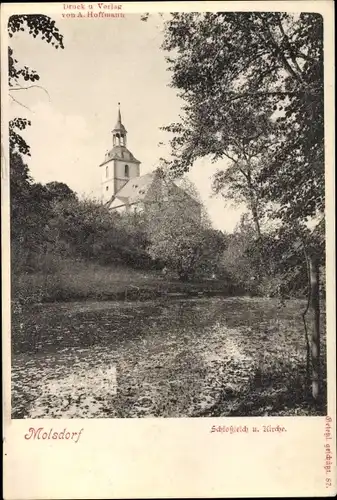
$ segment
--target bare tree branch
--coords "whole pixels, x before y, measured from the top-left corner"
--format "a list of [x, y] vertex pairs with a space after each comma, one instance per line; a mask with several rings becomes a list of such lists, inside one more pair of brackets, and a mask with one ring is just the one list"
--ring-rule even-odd
[[50, 101], [50, 96], [48, 92], [43, 86], [37, 85], [28, 85], [30, 86], [22, 87], [24, 86], [14, 87], [10, 87], [9, 91], [10, 91], [27, 90], [31, 88], [38, 88], [44, 91], [47, 95]]
[[14, 102], [25, 108], [29, 111], [33, 113], [35, 112], [33, 111], [28, 107], [22, 103], [20, 102], [16, 99], [10, 94], [9, 95]]

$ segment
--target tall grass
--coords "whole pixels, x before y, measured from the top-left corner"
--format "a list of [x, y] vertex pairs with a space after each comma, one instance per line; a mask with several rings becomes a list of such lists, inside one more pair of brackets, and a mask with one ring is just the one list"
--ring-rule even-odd
[[103, 298], [127, 292], [129, 288], [152, 284], [160, 281], [159, 274], [153, 271], [139, 271], [128, 267], [114, 266], [103, 266], [96, 263], [74, 260], [68, 258], [64, 259], [48, 256], [48, 262], [44, 261], [39, 271], [31, 272], [13, 272], [12, 277], [12, 299], [23, 303], [40, 302], [93, 298]]
[[41, 253], [32, 253], [29, 259], [20, 259], [14, 251], [12, 257], [12, 301], [19, 304], [92, 299], [97, 300], [141, 300], [152, 299], [169, 294], [181, 294], [194, 295], [207, 294], [214, 295], [221, 294], [230, 295], [237, 294], [238, 291], [233, 289], [233, 285], [226, 277], [213, 280], [202, 278], [187, 282], [180, 282], [177, 273], [170, 271], [164, 274], [160, 271], [155, 269], [139, 269], [118, 263], [104, 265], [94, 261], [62, 256], [55, 252]]

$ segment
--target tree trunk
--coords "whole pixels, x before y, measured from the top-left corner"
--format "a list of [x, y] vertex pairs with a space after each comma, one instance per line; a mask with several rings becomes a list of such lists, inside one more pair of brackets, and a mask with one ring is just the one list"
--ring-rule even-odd
[[257, 242], [259, 254], [258, 266], [259, 282], [266, 274], [267, 269], [266, 266], [266, 262], [264, 262], [263, 253], [264, 251], [262, 238], [259, 215], [256, 201], [253, 193], [251, 189], [250, 199], [251, 211], [253, 218], [253, 220], [257, 237]]
[[260, 242], [262, 237], [261, 235], [261, 231], [259, 218], [255, 200], [252, 200], [251, 202], [251, 206], [252, 214], [256, 232], [259, 240]]
[[258, 239], [261, 240], [261, 232], [259, 216], [258, 211], [258, 204], [256, 199], [254, 190], [251, 178], [251, 168], [248, 162], [247, 166], [248, 168], [247, 177], [247, 181], [249, 192], [249, 201], [255, 227]]
[[321, 381], [320, 358], [320, 311], [319, 288], [319, 265], [317, 257], [314, 255], [309, 255], [310, 278], [311, 296], [311, 303], [310, 305], [313, 312], [314, 323], [312, 328], [311, 345], [312, 375], [312, 395], [314, 400], [318, 401], [321, 395]]
[[266, 273], [266, 269], [265, 264], [263, 257], [263, 247], [261, 230], [260, 223], [260, 216], [259, 212], [258, 203], [252, 181], [251, 174], [251, 167], [249, 162], [247, 162], [247, 183], [249, 191], [249, 202], [254, 224], [257, 237], [257, 242], [259, 253], [258, 270], [259, 278], [259, 282]]

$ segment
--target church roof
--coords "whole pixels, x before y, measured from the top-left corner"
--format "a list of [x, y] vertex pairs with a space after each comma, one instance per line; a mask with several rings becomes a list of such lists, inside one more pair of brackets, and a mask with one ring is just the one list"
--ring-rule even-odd
[[[122, 188], [117, 191], [115, 195], [111, 199], [108, 203], [109, 205], [115, 200], [119, 200], [123, 206], [124, 203], [130, 205], [144, 201], [146, 197], [148, 202], [154, 196], [156, 196], [153, 191], [149, 192], [150, 187], [153, 186], [155, 179], [159, 180], [160, 178], [157, 171], [155, 171], [141, 176], [135, 177], [126, 182]], [[171, 185], [178, 189], [178, 193], [184, 193], [186, 194], [199, 205], [200, 204], [198, 200], [194, 198], [194, 196], [187, 193], [173, 181], [170, 181]], [[179, 195], [177, 199], [180, 199], [180, 195]]]
[[115, 145], [111, 150], [106, 153], [105, 158], [103, 162], [100, 166], [104, 165], [106, 163], [111, 160], [116, 159], [135, 162], [136, 163], [140, 163], [140, 161], [136, 159], [132, 153], [125, 147], [127, 146], [119, 145]]
[[132, 178], [116, 193], [115, 197], [123, 201], [127, 199], [129, 204], [141, 201], [144, 199], [154, 179], [154, 173], [149, 173], [144, 175]]

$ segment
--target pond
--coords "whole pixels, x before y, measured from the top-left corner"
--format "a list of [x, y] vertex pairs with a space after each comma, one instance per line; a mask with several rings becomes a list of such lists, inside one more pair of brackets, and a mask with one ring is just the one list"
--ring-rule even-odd
[[[212, 298], [156, 300], [144, 302], [86, 302], [45, 304], [16, 309], [12, 316], [12, 418], [111, 418], [159, 416], [164, 417], [228, 415], [307, 414], [311, 412], [303, 395], [303, 382], [306, 352], [301, 313], [303, 306], [301, 301], [290, 300], [282, 308], [277, 300], [254, 298]], [[296, 394], [289, 394], [289, 381]]]

